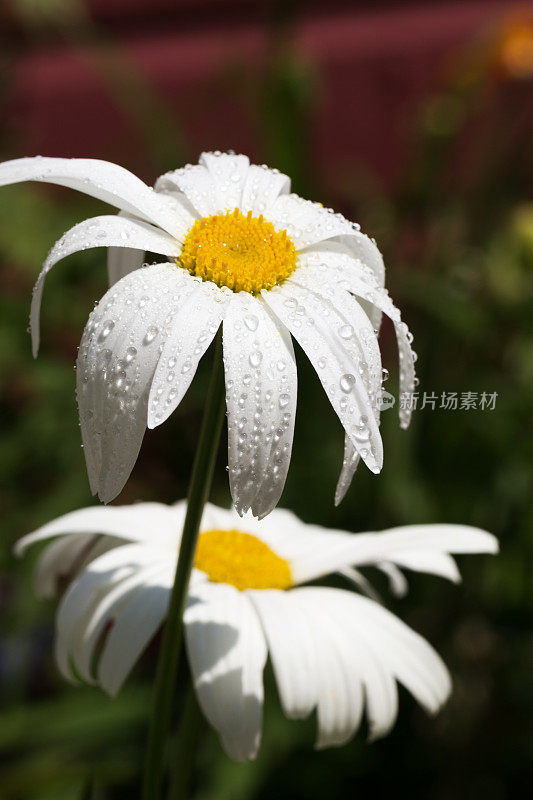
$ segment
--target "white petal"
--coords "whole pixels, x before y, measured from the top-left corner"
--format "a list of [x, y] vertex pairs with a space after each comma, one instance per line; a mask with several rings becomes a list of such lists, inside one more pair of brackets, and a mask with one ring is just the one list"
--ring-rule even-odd
[[224, 358], [228, 415], [228, 456], [231, 493], [236, 509], [241, 515], [251, 507], [254, 514], [261, 517], [269, 513], [278, 501], [283, 489], [290, 460], [296, 411], [297, 375], [293, 349], [288, 333], [262, 301], [245, 292], [234, 296], [224, 323]]
[[281, 230], [285, 229], [299, 251], [305, 249], [309, 252], [323, 249], [327, 250], [330, 243], [334, 249], [338, 241], [347, 248], [354, 258], [359, 259], [371, 269], [378, 283], [383, 284], [384, 269], [382, 257], [375, 243], [360, 231], [358, 225], [347, 220], [340, 214], [334, 214], [320, 205], [291, 194], [278, 197], [269, 212], [269, 218], [276, 227]]
[[349, 437], [345, 433], [343, 462], [335, 492], [334, 504], [337, 506], [341, 503], [350, 485], [360, 460], [360, 456], [353, 445]]
[[266, 643], [256, 614], [248, 597], [230, 585], [205, 583], [193, 589], [185, 614], [186, 642], [194, 684], [200, 705], [207, 719], [219, 734], [226, 752], [235, 760], [244, 761], [256, 757], [261, 737], [263, 696], [263, 671], [267, 655]]
[[24, 158], [0, 163], [0, 186], [27, 181], [40, 181], [69, 187], [104, 201], [129, 213], [154, 223], [174, 236], [182, 236], [184, 231], [189, 227], [188, 220], [189, 216], [177, 200], [168, 196], [156, 193], [133, 174], [121, 167], [108, 162], [94, 159], [71, 159], [38, 157]]
[[[385, 278], [384, 264], [380, 253], [373, 241], [364, 236], [361, 241], [353, 239], [351, 248], [344, 242], [340, 240], [328, 240], [315, 245], [311, 248], [299, 253], [298, 260], [299, 265], [314, 269], [322, 270], [326, 268], [336, 275], [338, 283], [346, 289], [346, 273], [350, 274], [354, 273], [364, 281], [373, 286], [383, 287]], [[382, 315], [380, 310], [367, 300], [359, 298], [362, 307], [369, 318], [377, 334], [379, 333]]]
[[408, 591], [408, 584], [407, 580], [401, 571], [397, 568], [395, 564], [388, 562], [381, 562], [376, 565], [389, 579], [389, 590], [397, 597], [402, 597], [406, 595]]
[[93, 607], [102, 594], [106, 594], [116, 585], [142, 568], [150, 554], [146, 548], [136, 543], [111, 550], [98, 558], [72, 583], [64, 595], [59, 606], [56, 621], [56, 658], [60, 671], [69, 681], [74, 678], [70, 665], [71, 656], [81, 645], [86, 623], [90, 617]]
[[310, 714], [317, 704], [318, 696], [317, 655], [313, 637], [314, 631], [307, 616], [301, 609], [290, 592], [271, 590], [247, 592], [255, 606], [267, 641], [277, 684], [279, 695], [284, 712], [290, 719], [304, 718]]
[[[400, 395], [411, 394], [415, 391], [416, 374], [414, 365], [416, 357], [411, 346], [412, 336], [406, 324], [401, 319], [401, 315], [398, 309], [396, 308], [385, 290], [378, 286], [370, 286], [363, 281], [355, 274], [349, 274], [346, 281], [347, 288], [353, 293], [371, 303], [390, 318], [393, 322], [397, 339], [399, 357], [400, 379]], [[401, 427], [407, 428], [410, 422], [412, 407], [411, 403], [399, 403], [399, 414]]]
[[[292, 566], [294, 580], [299, 583], [309, 581], [353, 565], [369, 565], [380, 566], [384, 561], [400, 564], [410, 562], [422, 571], [424, 562], [430, 567], [430, 572], [437, 570], [439, 575], [450, 569], [449, 562], [443, 565], [442, 553], [493, 553], [497, 551], [497, 541], [492, 535], [478, 529], [457, 525], [416, 525], [402, 527], [383, 532], [354, 534], [331, 531], [320, 532], [314, 525], [309, 528], [309, 543], [307, 548], [301, 547], [300, 553], [294, 555]], [[418, 553], [436, 553], [433, 561], [429, 555], [418, 557]]]
[[227, 310], [230, 297], [210, 282], [194, 283], [194, 290], [181, 304], [179, 312], [175, 317], [153, 378], [148, 405], [148, 427], [153, 428], [164, 422], [177, 407], [188, 389], [197, 369], [199, 362], [211, 343]]
[[296, 286], [286, 287], [263, 292], [263, 297], [297, 340], [311, 361], [322, 383], [332, 405], [352, 442], [369, 468], [376, 473], [380, 471], [383, 461], [382, 441], [368, 394], [358, 370], [357, 355], [350, 342], [344, 343], [336, 332], [346, 323], [334, 310], [326, 306], [319, 297]]
[[62, 578], [68, 576], [88, 551], [92, 549], [96, 536], [89, 534], [81, 534], [74, 537], [63, 538], [50, 544], [39, 557], [34, 574], [34, 586], [37, 596], [44, 598], [50, 598], [54, 596], [58, 588], [58, 581]]
[[272, 205], [280, 194], [287, 194], [290, 190], [290, 178], [280, 172], [269, 169], [265, 166], [250, 165], [243, 188], [240, 206], [241, 210], [244, 214], [251, 210], [254, 216], [263, 214], [267, 219]]
[[[440, 523], [442, 524], [425, 524], [404, 526], [383, 531], [380, 535], [383, 539], [380, 549], [388, 549], [389, 553], [399, 555], [400, 551], [415, 550], [438, 550], [455, 554], [480, 553], [487, 553], [494, 554], [498, 552], [498, 541], [493, 535], [483, 530], [470, 526]], [[374, 538], [377, 534], [371, 534]]]
[[201, 164], [193, 165], [188, 164], [184, 167], [167, 173], [159, 178], [156, 184], [156, 189], [164, 189], [168, 192], [171, 187], [183, 194], [193, 210], [201, 217], [223, 212], [227, 210], [227, 205], [218, 184], [206, 167]]
[[374, 589], [372, 585], [362, 573], [354, 568], [350, 567], [345, 567], [339, 570], [339, 573], [349, 580], [364, 594], [376, 602], [381, 603], [383, 602], [379, 594]]
[[[363, 709], [363, 686], [365, 691], [370, 725], [374, 727], [389, 723], [389, 717], [396, 712], [396, 692], [394, 682], [382, 669], [365, 647], [361, 647], [361, 642], [354, 643], [344, 623], [343, 617], [339, 617], [331, 590], [305, 588], [293, 590], [292, 594], [302, 610], [307, 616], [312, 629], [317, 661], [318, 697], [318, 732], [316, 747], [321, 748], [343, 744], [353, 736], [359, 726]], [[352, 594], [344, 592], [349, 598]]]
[[411, 570], [440, 576], [456, 583], [460, 582], [461, 576], [456, 563], [452, 556], [446, 553], [431, 551], [418, 550], [411, 552], [406, 552], [393, 556], [395, 563], [400, 566]]
[[143, 221], [115, 215], [98, 217], [83, 221], [65, 233], [50, 251], [34, 287], [30, 315], [30, 325], [32, 337], [33, 355], [36, 356], [39, 348], [39, 321], [41, 300], [46, 276], [56, 263], [67, 256], [79, 251], [94, 247], [118, 246], [123, 248], [136, 247], [176, 258], [180, 253], [181, 249], [176, 240], [166, 233]]
[[247, 156], [222, 153], [203, 152], [200, 157], [199, 163], [206, 167], [211, 177], [218, 188], [219, 193], [224, 200], [226, 209], [231, 210], [240, 207], [243, 188], [245, 184], [249, 167], [249, 160]]
[[114, 498], [123, 487], [135, 463], [146, 427], [148, 398], [152, 379], [159, 357], [183, 298], [197, 285], [187, 272], [169, 264], [160, 264], [140, 269], [130, 274], [109, 290], [89, 317], [79, 349], [77, 371], [77, 393], [83, 442], [91, 488], [105, 503]]
[[[377, 402], [381, 392], [382, 374], [381, 355], [374, 327], [360, 304], [343, 288], [330, 279], [328, 271], [310, 267], [304, 264], [295, 271], [287, 283], [291, 285], [295, 283], [321, 296], [325, 303], [334, 309], [344, 321], [336, 332], [343, 346], [349, 345], [352, 352], [356, 349], [359, 362], [359, 371], [371, 402], [376, 424], [379, 425], [379, 407]], [[345, 439], [343, 463], [335, 494], [335, 506], [340, 504], [350, 484], [360, 459], [358, 452], [347, 434]]]
[[[90, 683], [98, 683], [93, 676], [93, 664], [96, 649], [106, 629], [112, 624], [116, 625], [122, 614], [124, 606], [134, 597], [140, 595], [141, 599], [146, 597], [145, 587], [152, 577], [162, 567], [150, 565], [144, 568], [140, 568], [124, 579], [108, 587], [106, 591], [97, 593], [91, 598], [92, 602], [83, 613], [83, 626], [78, 626], [80, 630], [74, 647], [71, 651], [71, 656], [74, 667], [81, 678]], [[123, 641], [123, 648], [127, 648], [127, 643]], [[109, 691], [108, 686], [103, 683], [104, 688]], [[168, 601], [168, 588], [165, 592]]]
[[287, 287], [296, 284], [314, 294], [320, 296], [328, 308], [334, 309], [343, 322], [335, 332], [335, 334], [343, 347], [347, 347], [353, 352], [357, 352], [360, 364], [360, 372], [369, 393], [376, 395], [381, 387], [382, 375], [381, 354], [376, 335], [370, 321], [360, 305], [350, 293], [332, 281], [328, 280], [328, 272], [312, 271], [304, 267], [295, 270], [287, 282]]
[[184, 506], [168, 506], [164, 503], [140, 503], [123, 506], [94, 506], [67, 513], [18, 540], [13, 551], [18, 556], [23, 555], [27, 548], [36, 542], [60, 535], [101, 534], [133, 541], [146, 541], [155, 547], [172, 548], [178, 544], [185, 515]]
[[98, 667], [98, 681], [111, 696], [116, 695], [136, 662], [162, 623], [166, 615], [173, 581], [175, 564], [168, 564], [160, 567], [157, 571], [144, 575], [141, 588], [130, 595], [122, 605], [104, 646]]
[[360, 636], [364, 637], [387, 667], [429, 713], [436, 713], [449, 696], [451, 689], [451, 681], [447, 668], [438, 655], [426, 641], [385, 608], [361, 596], [351, 595], [353, 610], [349, 613], [344, 598], [339, 598], [338, 609], [340, 613], [343, 608], [345, 614], [350, 613], [349, 619]]

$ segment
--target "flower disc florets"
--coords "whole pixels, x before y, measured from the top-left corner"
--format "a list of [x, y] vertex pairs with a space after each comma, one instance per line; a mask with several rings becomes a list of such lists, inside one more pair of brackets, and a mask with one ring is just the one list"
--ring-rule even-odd
[[256, 536], [237, 530], [214, 530], [203, 531], [199, 537], [195, 559], [196, 568], [206, 573], [212, 582], [230, 584], [242, 591], [248, 589], [286, 589], [292, 585], [292, 576], [288, 562], [275, 553], [269, 546]]
[[250, 210], [246, 216], [236, 209], [231, 212], [203, 217], [195, 222], [187, 233], [179, 261], [191, 274], [213, 282], [220, 287], [226, 286], [235, 292], [245, 291], [254, 294], [282, 283], [296, 268], [296, 248], [285, 231], [276, 231], [273, 225], [261, 216], [255, 218]]

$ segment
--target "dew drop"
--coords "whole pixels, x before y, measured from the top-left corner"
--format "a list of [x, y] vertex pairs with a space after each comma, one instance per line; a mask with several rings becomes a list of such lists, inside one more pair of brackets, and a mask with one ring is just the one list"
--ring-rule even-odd
[[147, 331], [143, 341], [144, 344], [150, 344], [157, 336], [160, 330], [155, 326], [150, 326]]
[[349, 394], [352, 390], [356, 381], [354, 374], [347, 373], [342, 376], [340, 380], [340, 387], [342, 391]]
[[282, 409], [286, 408], [290, 401], [290, 398], [288, 394], [285, 393], [280, 395], [279, 400], [279, 407]]
[[257, 368], [260, 364], [262, 360], [262, 353], [259, 351], [254, 351], [249, 357], [249, 361], [250, 365], [254, 368]]
[[104, 326], [100, 334], [99, 339], [104, 341], [111, 332], [115, 326], [115, 322], [111, 320], [109, 320], [104, 323]]
[[339, 335], [342, 339], [349, 339], [353, 336], [354, 332], [353, 326], [349, 325], [344, 325], [340, 327], [338, 331]]
[[248, 315], [244, 317], [244, 321], [247, 328], [251, 331], [257, 330], [259, 322], [258, 318], [254, 315]]
[[135, 358], [137, 354], [137, 349], [134, 347], [128, 347], [125, 354], [125, 359], [124, 359], [127, 364], [131, 364], [131, 363]]

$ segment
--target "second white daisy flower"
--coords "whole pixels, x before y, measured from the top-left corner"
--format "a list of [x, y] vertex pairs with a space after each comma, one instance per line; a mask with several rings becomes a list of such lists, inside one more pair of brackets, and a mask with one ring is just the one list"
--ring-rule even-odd
[[[450, 553], [496, 553], [497, 540], [485, 531], [458, 525], [419, 525], [356, 535], [305, 524], [289, 511], [277, 509], [263, 522], [207, 504], [203, 518], [185, 616], [185, 640], [196, 693], [203, 712], [218, 733], [228, 754], [239, 761], [256, 757], [261, 737], [263, 700], [263, 670], [269, 652], [282, 705], [288, 718], [304, 718], [317, 709], [317, 747], [341, 745], [358, 730], [365, 708], [371, 739], [386, 735], [397, 716], [397, 682], [404, 685], [428, 713], [436, 713], [449, 695], [451, 684], [446, 666], [427, 642], [377, 602], [347, 589], [300, 585], [338, 572], [368, 591], [373, 591], [357, 568], [374, 565], [388, 573], [393, 589], [404, 591], [405, 579], [399, 568], [429, 572], [458, 582], [460, 574]], [[61, 582], [69, 582], [57, 615], [56, 654], [61, 673], [70, 681], [81, 679], [101, 686], [114, 696], [150, 640], [165, 620], [180, 543], [185, 503], [172, 506], [149, 503], [123, 507], [93, 507], [68, 514], [19, 541], [19, 554], [34, 542], [57, 537], [41, 554], [37, 564], [36, 589], [41, 595], [52, 596]]]

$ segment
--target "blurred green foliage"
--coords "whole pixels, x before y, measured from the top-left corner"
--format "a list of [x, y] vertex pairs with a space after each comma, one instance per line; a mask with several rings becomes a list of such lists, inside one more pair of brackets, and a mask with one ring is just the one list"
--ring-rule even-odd
[[[435, 800], [467, 797], [500, 800], [517, 797], [533, 750], [532, 634], [530, 625], [533, 602], [531, 559], [533, 547], [531, 411], [533, 407], [533, 207], [527, 196], [532, 156], [525, 137], [507, 147], [508, 114], [498, 114], [476, 131], [477, 149], [464, 181], [454, 179], [462, 135], [481, 118], [495, 91], [486, 75], [466, 85], [451, 80], [422, 108], [416, 122], [416, 149], [395, 189], [386, 189], [355, 159], [343, 167], [326, 196], [309, 154], [318, 75], [290, 51], [290, 36], [278, 35], [274, 21], [270, 64], [256, 93], [256, 111], [267, 161], [294, 176], [294, 188], [341, 209], [378, 240], [388, 266], [388, 286], [416, 337], [421, 392], [498, 392], [494, 411], [418, 411], [408, 432], [399, 431], [395, 411], [382, 414], [386, 464], [379, 479], [361, 468], [343, 504], [335, 510], [331, 501], [342, 456], [342, 432], [310, 366], [299, 351], [299, 404], [292, 464], [283, 501], [307, 521], [356, 531], [409, 523], [444, 521], [472, 524], [494, 531], [502, 543], [499, 558], [463, 558], [464, 587], [413, 575], [409, 597], [390, 606], [437, 647], [451, 668], [456, 688], [450, 704], [436, 720], [430, 720], [404, 695], [398, 723], [389, 739], [367, 746], [362, 735], [343, 749], [316, 753], [312, 749], [314, 720], [298, 723], [283, 719], [269, 670], [263, 747], [256, 763], [242, 766], [228, 761], [211, 731], [203, 730], [194, 778], [195, 796], [201, 800], [334, 798], [367, 791], [380, 797], [393, 792]], [[0, 226], [1, 283], [0, 374], [0, 464], [3, 535], [0, 541], [3, 565], [0, 589], [2, 600], [0, 754], [5, 763], [0, 776], [1, 800], [121, 799], [135, 797], [157, 642], [153, 644], [119, 698], [112, 702], [95, 689], [64, 686], [53, 665], [53, 603], [39, 603], [30, 591], [33, 554], [20, 564], [10, 556], [15, 538], [54, 517], [91, 502], [78, 432], [73, 369], [77, 345], [88, 312], [105, 290], [104, 253], [92, 250], [65, 260], [48, 280], [43, 307], [41, 356], [33, 362], [26, 330], [31, 287], [49, 246], [72, 224], [101, 210], [101, 205], [66, 190], [26, 185], [5, 189]], [[172, 501], [185, 495], [209, 368], [207, 358], [178, 412], [161, 428], [147, 434], [141, 457], [119, 501], [148, 500]], [[220, 449], [213, 501], [229, 503], [224, 451]], [[396, 377], [395, 344], [386, 322], [381, 336], [393, 387]], [[149, 157], [170, 167], [169, 134]], [[181, 145], [174, 151], [175, 165], [197, 156]]]

